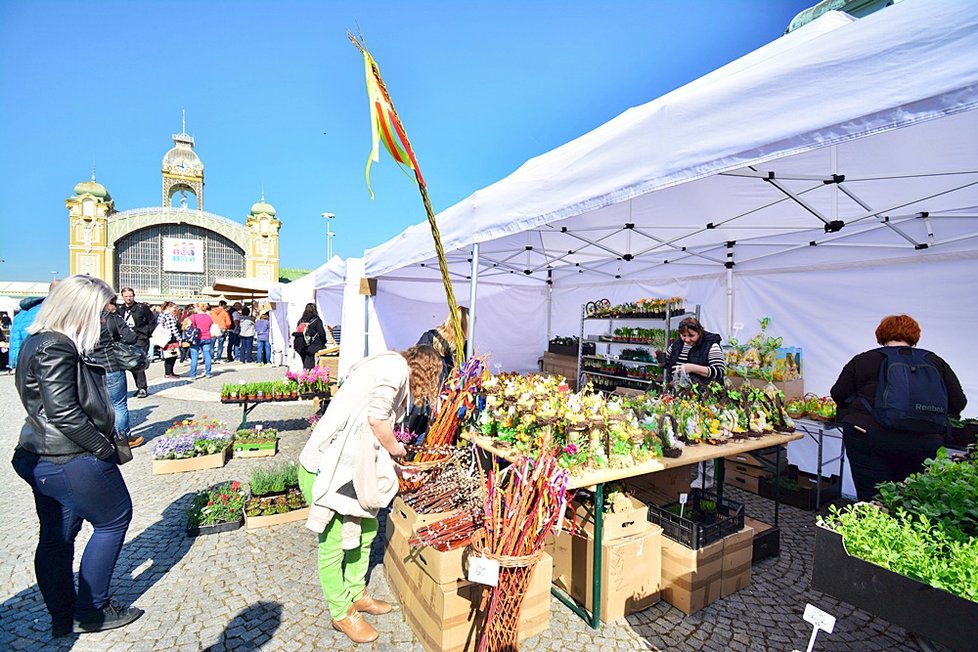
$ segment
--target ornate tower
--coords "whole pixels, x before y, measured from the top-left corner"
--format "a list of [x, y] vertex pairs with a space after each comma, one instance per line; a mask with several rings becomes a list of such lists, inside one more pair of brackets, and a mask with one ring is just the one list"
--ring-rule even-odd
[[182, 120], [182, 133], [172, 135], [174, 146], [164, 156], [162, 162], [162, 205], [168, 208], [173, 207], [173, 198], [176, 193], [181, 193], [180, 205], [186, 209], [186, 191], [191, 192], [196, 198], [198, 211], [203, 211], [204, 166], [194, 151], [194, 138], [186, 133], [185, 113]]
[[245, 259], [245, 276], [271, 281], [277, 281], [279, 276], [279, 231], [282, 223], [276, 218], [276, 212], [273, 206], [265, 202], [264, 192], [260, 201], [252, 205], [250, 213], [247, 217], [245, 225], [250, 235], [250, 246]]
[[115, 212], [113, 200], [103, 185], [98, 183], [93, 169], [91, 180], [78, 183], [74, 188], [75, 195], [65, 200], [69, 215], [70, 228], [69, 239], [69, 274], [86, 274], [100, 278], [112, 284], [112, 264], [110, 250], [107, 241], [107, 224], [109, 216]]

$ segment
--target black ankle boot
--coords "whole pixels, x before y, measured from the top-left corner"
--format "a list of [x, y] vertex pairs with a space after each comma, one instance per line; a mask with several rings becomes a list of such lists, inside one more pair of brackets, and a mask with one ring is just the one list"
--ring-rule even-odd
[[122, 627], [136, 620], [143, 614], [144, 610], [131, 606], [127, 607], [115, 604], [109, 600], [101, 609], [78, 615], [74, 621], [74, 632], [79, 633], [103, 631]]

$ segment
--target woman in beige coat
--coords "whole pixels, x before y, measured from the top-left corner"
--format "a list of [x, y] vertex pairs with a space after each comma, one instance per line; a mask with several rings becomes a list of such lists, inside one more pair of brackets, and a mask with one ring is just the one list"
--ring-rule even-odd
[[377, 615], [388, 613], [392, 606], [367, 595], [365, 582], [371, 544], [377, 532], [377, 511], [390, 503], [398, 489], [397, 475], [402, 469], [392, 460], [407, 455], [404, 446], [394, 438], [393, 425], [404, 416], [410, 402], [435, 401], [442, 358], [429, 346], [415, 346], [403, 352], [386, 352], [369, 356], [352, 367], [300, 455], [299, 484], [311, 508], [306, 526], [319, 534], [318, 557], [319, 576], [335, 628], [358, 644], [376, 640], [378, 632], [361, 617], [361, 612]]

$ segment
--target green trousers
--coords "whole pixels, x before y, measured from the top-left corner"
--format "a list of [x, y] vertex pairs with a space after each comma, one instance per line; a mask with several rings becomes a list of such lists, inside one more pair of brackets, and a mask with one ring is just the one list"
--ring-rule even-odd
[[[361, 538], [359, 547], [348, 551], [342, 550], [342, 515], [334, 515], [319, 538], [317, 557], [319, 577], [323, 593], [328, 603], [330, 614], [335, 621], [346, 616], [350, 606], [364, 594], [366, 586], [365, 581], [369, 563], [371, 544], [377, 533], [378, 527], [377, 518], [361, 518]], [[301, 490], [307, 502], [312, 505], [312, 489], [316, 476], [299, 465], [299, 481]]]

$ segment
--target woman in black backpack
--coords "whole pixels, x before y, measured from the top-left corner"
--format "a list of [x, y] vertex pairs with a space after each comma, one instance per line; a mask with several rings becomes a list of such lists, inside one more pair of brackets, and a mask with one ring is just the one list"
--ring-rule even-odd
[[312, 369], [315, 364], [316, 353], [325, 347], [327, 338], [325, 328], [314, 303], [308, 303], [305, 308], [294, 333], [293, 348], [302, 359], [304, 369]]
[[[862, 501], [872, 500], [876, 493], [876, 485], [885, 482], [900, 482], [913, 473], [921, 470], [924, 460], [934, 457], [938, 449], [944, 445], [944, 432], [936, 425], [933, 432], [913, 432], [884, 427], [873, 415], [881, 369], [888, 355], [880, 349], [874, 349], [857, 355], [846, 364], [830, 393], [838, 406], [837, 419], [843, 426], [843, 439], [858, 497]], [[908, 314], [884, 317], [876, 330], [877, 342], [883, 347], [904, 348], [909, 349], [918, 343], [921, 332], [919, 324]], [[959, 415], [966, 405], [967, 401], [958, 378], [946, 362], [934, 353], [923, 352], [925, 361], [940, 371], [946, 390], [947, 416]]]

